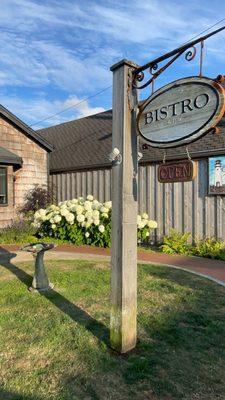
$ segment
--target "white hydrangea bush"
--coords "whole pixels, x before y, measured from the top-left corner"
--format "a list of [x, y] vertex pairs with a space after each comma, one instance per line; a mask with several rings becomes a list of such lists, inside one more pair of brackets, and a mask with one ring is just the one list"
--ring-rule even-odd
[[[67, 201], [61, 202], [57, 205], [51, 205], [45, 209], [40, 209], [34, 213], [34, 218], [33, 225], [37, 230], [40, 237], [49, 236], [74, 243], [78, 245], [85, 244], [90, 244], [102, 247], [110, 247], [111, 243], [111, 216], [112, 202], [108, 201], [103, 203], [100, 202], [91, 195], [89, 195], [85, 198], [81, 197]], [[137, 217], [138, 240], [144, 241], [149, 235], [151, 230], [157, 227], [156, 221], [149, 220], [148, 214], [145, 213]]]

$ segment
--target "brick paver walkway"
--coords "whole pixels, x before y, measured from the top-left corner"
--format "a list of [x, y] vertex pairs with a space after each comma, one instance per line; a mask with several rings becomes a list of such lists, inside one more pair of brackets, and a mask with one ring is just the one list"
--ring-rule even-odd
[[[167, 265], [179, 268], [193, 272], [203, 276], [209, 277], [213, 280], [225, 285], [225, 261], [220, 261], [197, 257], [191, 257], [176, 255], [170, 255], [159, 253], [152, 253], [145, 250], [138, 249], [138, 261], [143, 262]], [[60, 255], [60, 259], [62, 259], [64, 253], [66, 258], [70, 258], [74, 256], [82, 255], [82, 258], [97, 256], [103, 256], [109, 260], [110, 254], [110, 249], [97, 248], [89, 246], [60, 245], [52, 251], [47, 252], [49, 257], [55, 253], [53, 258], [56, 258], [56, 254]], [[15, 245], [0, 245], [0, 258], [5, 251], [17, 253], [20, 247]], [[22, 254], [20, 254], [20, 262], [21, 260]]]

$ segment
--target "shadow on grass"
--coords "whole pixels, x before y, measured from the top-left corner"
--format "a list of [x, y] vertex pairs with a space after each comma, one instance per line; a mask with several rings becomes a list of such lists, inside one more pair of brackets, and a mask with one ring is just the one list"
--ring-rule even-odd
[[[138, 399], [191, 400], [195, 399], [214, 400], [224, 399], [225, 382], [224, 377], [225, 347], [224, 343], [225, 331], [224, 309], [225, 305], [225, 293], [224, 288], [196, 276], [189, 275], [189, 280], [186, 272], [158, 266], [142, 265], [140, 273], [140, 281], [144, 287], [140, 300], [139, 315], [140, 339], [135, 350], [125, 355], [120, 356], [103, 351], [96, 347], [92, 348], [90, 354], [81, 353], [83, 368], [94, 372], [82, 372], [78, 374], [73, 365], [66, 365], [68, 372], [60, 377], [61, 399], [65, 400], [89, 398], [94, 399], [112, 398], [129, 399], [134, 400]], [[57, 307], [96, 336], [99, 341], [104, 341], [108, 346], [108, 331], [104, 324], [95, 320], [84, 311], [70, 302], [57, 292], [53, 290], [43, 295]], [[32, 277], [11, 263], [15, 254], [7, 252], [1, 258], [0, 263], [29, 287]], [[0, 391], [0, 399], [9, 400], [41, 400], [37, 397], [23, 396]], [[146, 281], [148, 274], [155, 279]], [[160, 302], [154, 302], [154, 294], [156, 300], [160, 298]], [[150, 294], [150, 298], [147, 297], [147, 290]]]
[[20, 394], [13, 392], [5, 391], [1, 389], [0, 390], [0, 399], [3, 400], [41, 400], [41, 398], [36, 396], [26, 395]]
[[[89, 331], [100, 341], [104, 342], [109, 347], [109, 330], [103, 323], [96, 320], [87, 313], [82, 309], [71, 302], [59, 293], [53, 289], [52, 289], [47, 292], [38, 292], [44, 297], [52, 303], [59, 309], [66, 314], [72, 319], [84, 327]], [[15, 265], [11, 263], [11, 259], [16, 258], [16, 253], [12, 253], [1, 247], [0, 248], [0, 264], [13, 274], [24, 284], [29, 288], [33, 279], [31, 275], [22, 270]]]

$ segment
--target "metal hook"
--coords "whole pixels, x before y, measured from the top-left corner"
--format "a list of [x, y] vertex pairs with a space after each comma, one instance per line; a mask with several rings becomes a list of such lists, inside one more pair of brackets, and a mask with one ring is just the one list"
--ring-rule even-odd
[[201, 41], [200, 46], [201, 46], [200, 51], [200, 66], [199, 75], [201, 78], [202, 74], [203, 58], [204, 52], [204, 41]]
[[154, 92], [154, 77], [152, 80], [152, 83], [151, 90], [152, 88], [151, 92], [151, 96]]
[[186, 147], [186, 151], [188, 159], [191, 160], [191, 157], [188, 150], [188, 147]]

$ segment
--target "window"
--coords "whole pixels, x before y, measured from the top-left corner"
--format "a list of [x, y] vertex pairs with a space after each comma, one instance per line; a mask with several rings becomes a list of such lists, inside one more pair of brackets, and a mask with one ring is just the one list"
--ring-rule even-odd
[[8, 204], [7, 203], [7, 168], [0, 167], [0, 205]]

